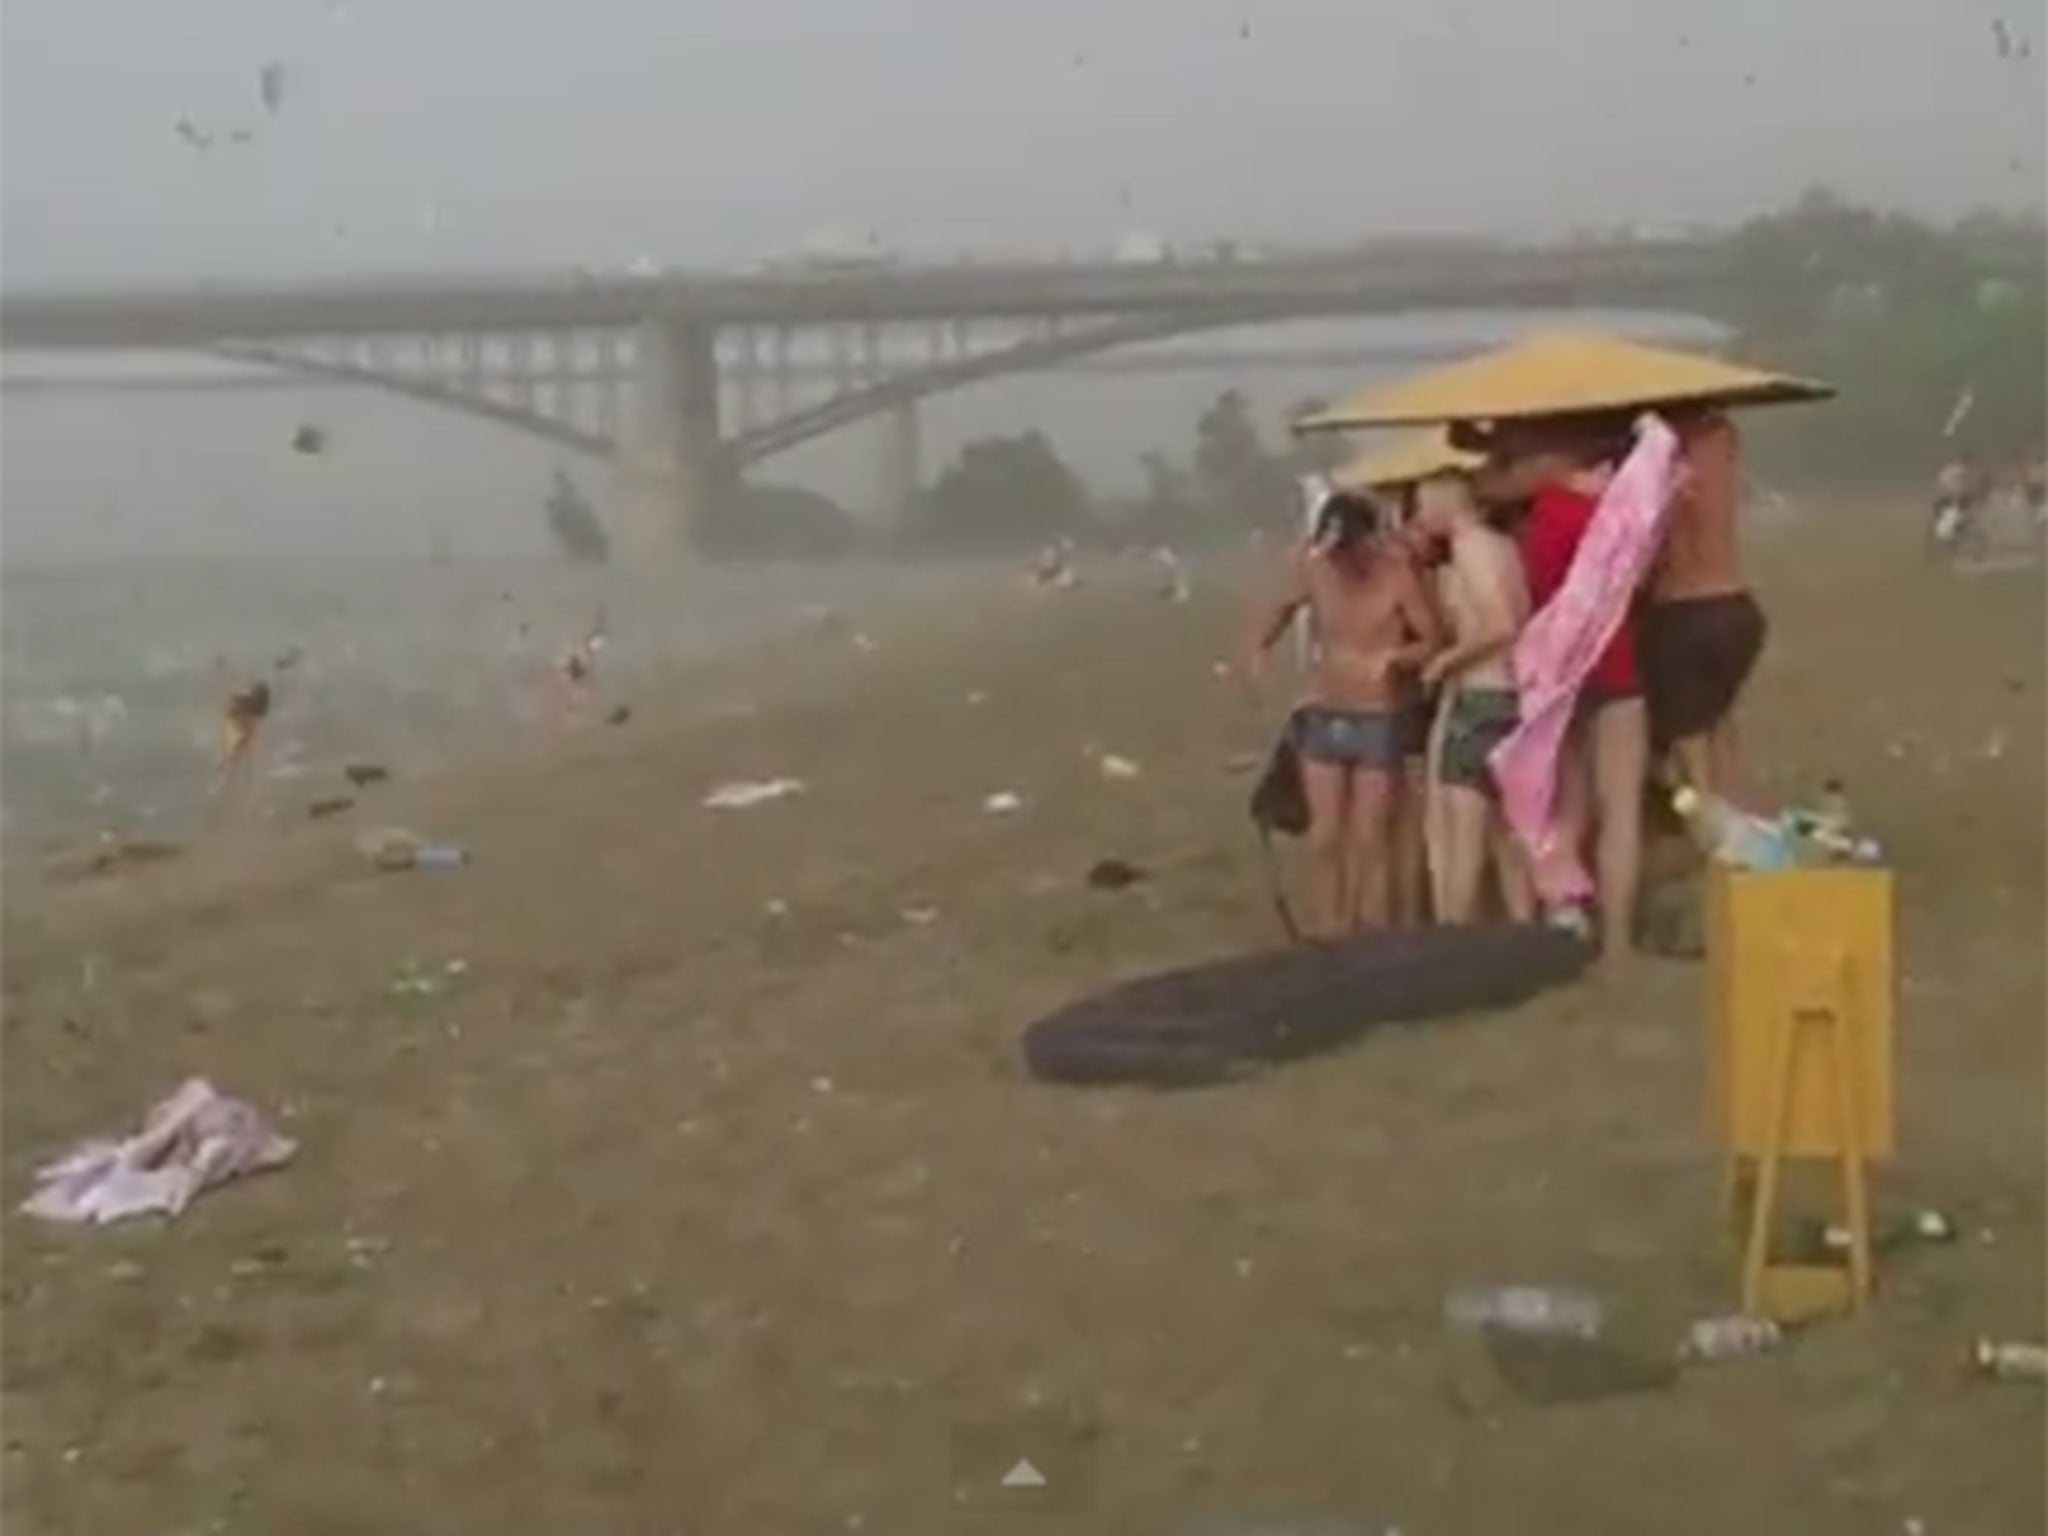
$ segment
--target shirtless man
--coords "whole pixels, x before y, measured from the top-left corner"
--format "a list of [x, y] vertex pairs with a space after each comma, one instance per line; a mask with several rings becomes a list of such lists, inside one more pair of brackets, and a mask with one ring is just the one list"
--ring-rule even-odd
[[1641, 622], [1641, 659], [1653, 762], [1671, 754], [1682, 780], [1710, 794], [1739, 799], [1742, 785], [1733, 707], [1764, 647], [1767, 630], [1764, 614], [1744, 584], [1736, 545], [1740, 493], [1739, 440], [1733, 423], [1721, 412], [1711, 411], [1679, 424], [1688, 474], [1673, 505]]
[[1516, 543], [1482, 519], [1468, 476], [1451, 471], [1419, 482], [1408, 532], [1430, 554], [1443, 554], [1437, 585], [1453, 642], [1422, 665], [1424, 687], [1442, 686], [1441, 729], [1432, 763], [1436, 809], [1430, 824], [1439, 844], [1432, 851], [1433, 898], [1438, 922], [1457, 924], [1475, 922], [1490, 853], [1494, 860], [1508, 916], [1521, 923], [1534, 919], [1535, 901], [1524, 859], [1497, 809], [1497, 794], [1488, 758], [1517, 725], [1519, 716], [1509, 652], [1529, 612], [1529, 596]]
[[1411, 561], [1396, 556], [1382, 535], [1376, 510], [1368, 500], [1341, 494], [1324, 503], [1314, 534], [1291, 554], [1278, 590], [1258, 611], [1246, 645], [1243, 673], [1255, 682], [1262, 676], [1266, 655], [1305, 607], [1314, 626], [1319, 646], [1306, 698], [1289, 718], [1288, 735], [1300, 756], [1310, 824], [1307, 836], [1313, 864], [1311, 923], [1315, 936], [1330, 939], [1387, 922], [1390, 895], [1388, 849], [1391, 800], [1404, 757], [1397, 712], [1401, 673], [1419, 668], [1441, 645], [1441, 628]]

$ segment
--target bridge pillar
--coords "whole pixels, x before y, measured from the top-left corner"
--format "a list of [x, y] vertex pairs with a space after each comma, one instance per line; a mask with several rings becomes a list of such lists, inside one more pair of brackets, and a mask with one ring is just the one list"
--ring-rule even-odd
[[872, 510], [875, 521], [889, 527], [898, 524], [912, 511], [921, 492], [921, 435], [917, 408], [913, 402], [904, 402], [882, 413], [875, 421], [873, 444]]
[[625, 545], [644, 557], [673, 560], [693, 553], [696, 537], [736, 486], [720, 435], [718, 366], [714, 327], [669, 319], [648, 319], [637, 328], [630, 430], [622, 437], [615, 467], [615, 501]]

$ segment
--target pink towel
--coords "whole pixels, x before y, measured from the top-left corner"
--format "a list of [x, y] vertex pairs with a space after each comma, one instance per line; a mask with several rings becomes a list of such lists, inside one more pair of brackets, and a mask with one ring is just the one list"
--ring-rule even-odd
[[1678, 441], [1672, 430], [1653, 414], [1639, 419], [1635, 446], [1600, 497], [1562, 586], [1524, 626], [1511, 655], [1520, 700], [1521, 722], [1490, 756], [1506, 821], [1529, 854], [1537, 892], [1548, 905], [1586, 900], [1595, 889], [1577, 851], [1558, 832], [1556, 808], [1559, 757], [1579, 689], [1622, 622], [1657, 550], [1663, 520], [1678, 480]]

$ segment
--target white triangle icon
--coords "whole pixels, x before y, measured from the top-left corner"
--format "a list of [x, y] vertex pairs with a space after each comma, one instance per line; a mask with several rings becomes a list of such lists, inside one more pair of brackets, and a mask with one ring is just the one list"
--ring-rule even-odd
[[1007, 1488], [1044, 1488], [1048, 1481], [1028, 1459], [1021, 1458], [1001, 1479], [1001, 1485]]

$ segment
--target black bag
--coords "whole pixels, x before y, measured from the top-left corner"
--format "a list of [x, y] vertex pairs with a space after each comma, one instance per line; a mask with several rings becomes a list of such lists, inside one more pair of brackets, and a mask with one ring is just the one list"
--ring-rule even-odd
[[1291, 717], [1252, 791], [1248, 803], [1250, 817], [1259, 834], [1265, 856], [1272, 903], [1284, 932], [1291, 941], [1299, 942], [1300, 933], [1286, 896], [1272, 848], [1272, 835], [1301, 836], [1308, 832], [1310, 817], [1299, 752], [1294, 744]]
[[1293, 742], [1290, 728], [1276, 742], [1266, 766], [1251, 793], [1248, 808], [1252, 821], [1262, 832], [1299, 837], [1307, 832], [1310, 819], [1299, 754]]

